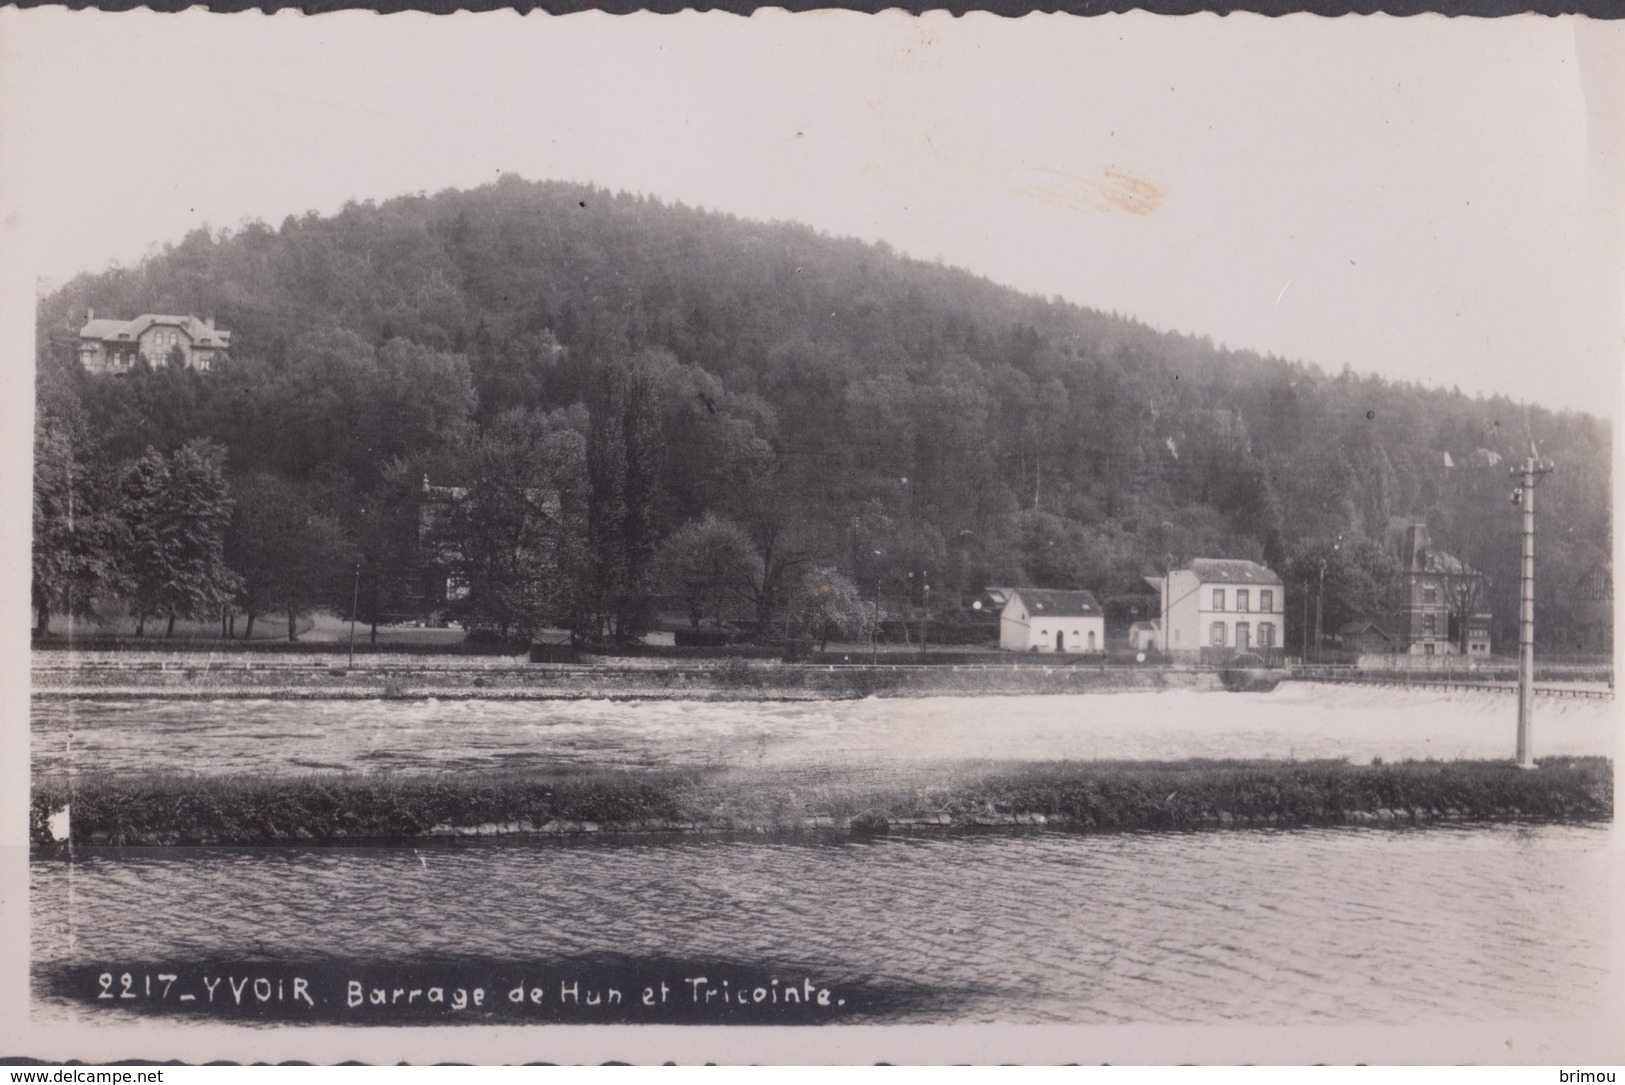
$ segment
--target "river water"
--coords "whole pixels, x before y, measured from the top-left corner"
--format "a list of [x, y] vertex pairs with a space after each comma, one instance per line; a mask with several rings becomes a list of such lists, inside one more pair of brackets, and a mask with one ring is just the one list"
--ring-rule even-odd
[[[590, 701], [543, 702], [459, 701], [110, 701], [37, 699], [33, 707], [32, 752], [35, 775], [71, 772], [248, 772], [263, 774], [363, 771], [444, 771], [584, 765], [637, 768], [676, 764], [773, 769], [818, 765], [893, 768], [935, 760], [1266, 758], [1506, 758], [1514, 750], [1516, 698], [1502, 693], [1398, 690], [1288, 683], [1269, 695], [1178, 691], [1058, 696], [897, 698], [814, 702]], [[1614, 701], [1538, 699], [1535, 740], [1537, 755], [1614, 754], [1621, 735]]]
[[[287, 969], [437, 968], [472, 961], [505, 984], [512, 969], [556, 979], [569, 969], [683, 980], [727, 968], [738, 986], [807, 979], [845, 999], [829, 1021], [1404, 1023], [1579, 1017], [1601, 1012], [1613, 981], [1612, 893], [1622, 883], [1610, 826], [1498, 826], [1094, 834], [1029, 831], [766, 842], [681, 837], [398, 849], [221, 848], [36, 850], [30, 862], [33, 962], [42, 1012], [75, 1016], [105, 1010], [86, 987], [99, 973], [237, 961]], [[1514, 700], [1501, 694], [1359, 689], [1289, 683], [1272, 694], [1131, 693], [1077, 697], [980, 697], [809, 703], [593, 702], [293, 702], [35, 701], [32, 740], [35, 777], [74, 772], [292, 773], [689, 766], [757, 771], [760, 777], [824, 774], [940, 777], [961, 764], [1066, 759], [1507, 757], [1512, 747]], [[1614, 754], [1620, 731], [1612, 702], [1539, 701], [1536, 740], [1540, 754]]]
[[[235, 960], [396, 964], [433, 959], [506, 961], [659, 960], [679, 991], [691, 961], [733, 961], [737, 976], [808, 976], [852, 1001], [837, 1021], [1403, 1023], [1573, 1017], [1602, 1010], [1610, 957], [1608, 827], [1503, 827], [1078, 835], [1054, 833], [967, 835], [813, 843], [694, 841], [427, 849], [142, 849], [80, 852], [72, 861], [39, 853], [31, 863], [35, 966], [118, 970], [138, 963]], [[907, 992], [906, 1006], [880, 1010], [856, 996], [864, 989]]]

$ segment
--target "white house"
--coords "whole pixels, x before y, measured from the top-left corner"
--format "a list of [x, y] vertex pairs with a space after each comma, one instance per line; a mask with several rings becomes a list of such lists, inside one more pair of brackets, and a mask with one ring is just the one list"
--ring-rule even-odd
[[1285, 607], [1283, 582], [1277, 574], [1253, 561], [1224, 559], [1192, 559], [1184, 569], [1171, 570], [1165, 577], [1150, 582], [1159, 589], [1167, 633], [1166, 650], [1187, 657], [1221, 657], [1243, 651], [1263, 652], [1278, 651], [1284, 647]]
[[1010, 590], [1009, 598], [1000, 615], [1000, 646], [1006, 650], [1073, 653], [1105, 651], [1104, 611], [1091, 592], [1080, 591], [1016, 588]]

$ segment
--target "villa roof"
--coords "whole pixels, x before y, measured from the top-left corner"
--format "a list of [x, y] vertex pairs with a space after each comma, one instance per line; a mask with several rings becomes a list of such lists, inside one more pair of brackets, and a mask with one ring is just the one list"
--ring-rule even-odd
[[80, 338], [120, 342], [135, 342], [148, 328], [158, 325], [179, 327], [196, 345], [224, 349], [229, 347], [231, 333], [214, 327], [192, 315], [143, 314], [129, 321], [101, 318], [89, 320], [79, 331]]

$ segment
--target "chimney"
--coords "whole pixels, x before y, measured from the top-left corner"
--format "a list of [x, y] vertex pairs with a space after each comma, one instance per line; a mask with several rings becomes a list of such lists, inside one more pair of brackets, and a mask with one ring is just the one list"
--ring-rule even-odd
[[94, 321], [95, 317], [95, 313], [94, 308], [87, 308], [86, 322], [88, 323]]
[[214, 330], [214, 318], [212, 314], [207, 316], [203, 320], [203, 324], [212, 331]]

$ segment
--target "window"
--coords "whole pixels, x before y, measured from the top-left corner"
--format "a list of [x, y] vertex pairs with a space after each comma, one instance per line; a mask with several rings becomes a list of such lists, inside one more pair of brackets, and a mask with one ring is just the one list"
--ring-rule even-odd
[[1222, 622], [1212, 622], [1210, 629], [1210, 642], [1213, 647], [1224, 647], [1226, 644], [1226, 637], [1225, 624]]
[[1273, 591], [1268, 589], [1262, 589], [1260, 592], [1260, 610], [1266, 612], [1273, 611]]
[[1423, 602], [1427, 604], [1435, 604], [1437, 601], [1437, 590], [1435, 586], [1431, 584], [1425, 584], [1423, 590]]
[[1246, 612], [1250, 610], [1250, 592], [1246, 589], [1238, 589], [1236, 596], [1236, 610], [1242, 612]]
[[1427, 636], [1435, 636], [1437, 631], [1436, 615], [1431, 613], [1423, 615], [1423, 633]]
[[1258, 647], [1267, 649], [1275, 647], [1275, 627], [1273, 622], [1261, 622], [1258, 628]]
[[1212, 591], [1212, 609], [1216, 611], [1221, 611], [1225, 610], [1225, 590], [1217, 588]]

